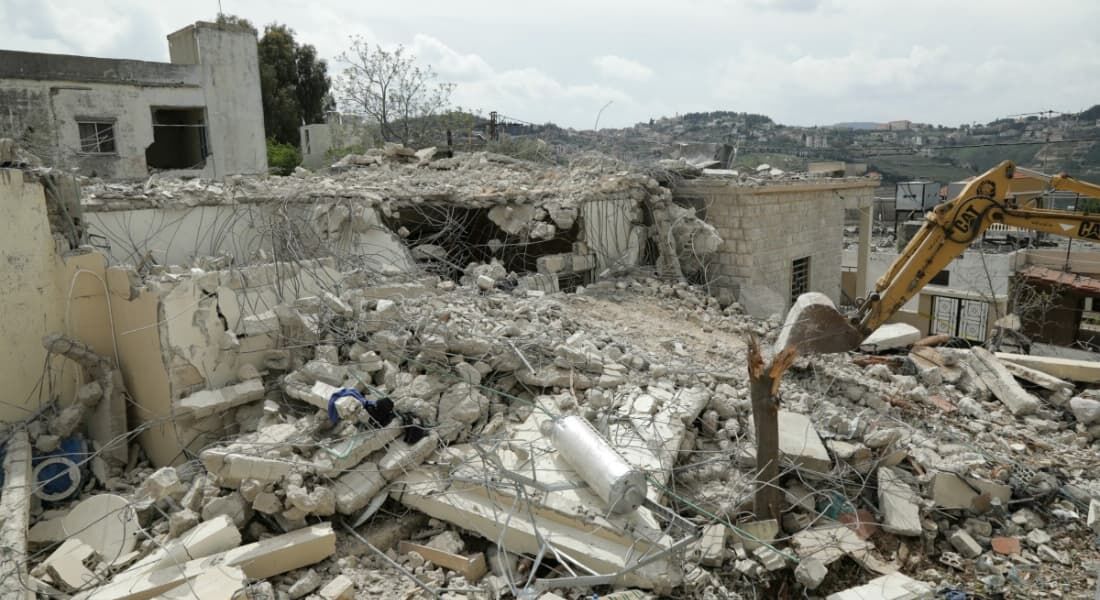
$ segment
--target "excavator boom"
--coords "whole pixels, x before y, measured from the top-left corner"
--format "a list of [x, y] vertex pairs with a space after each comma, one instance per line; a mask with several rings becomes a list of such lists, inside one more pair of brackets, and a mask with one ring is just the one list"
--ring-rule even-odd
[[1047, 189], [1070, 191], [1100, 199], [1100, 186], [1063, 175], [1051, 176], [1017, 167], [1010, 161], [1004, 161], [974, 179], [953, 199], [938, 205], [926, 215], [924, 224], [878, 281], [873, 291], [859, 306], [847, 322], [828, 317], [822, 319], [820, 307], [813, 315], [798, 314], [798, 302], [787, 317], [787, 323], [802, 323], [818, 336], [834, 336], [838, 339], [862, 339], [889, 319], [952, 261], [960, 255], [992, 225], [996, 223], [1068, 237], [1100, 241], [1100, 216], [1052, 209], [1017, 208], [1012, 183], [1038, 179]]

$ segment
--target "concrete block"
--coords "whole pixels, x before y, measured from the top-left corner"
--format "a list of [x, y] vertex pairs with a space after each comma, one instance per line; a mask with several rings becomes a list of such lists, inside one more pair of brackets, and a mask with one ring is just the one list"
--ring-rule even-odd
[[949, 537], [949, 541], [959, 554], [966, 558], [975, 558], [982, 554], [982, 547], [966, 530], [961, 529], [956, 531]]
[[1095, 533], [1100, 534], [1100, 501], [1091, 498], [1088, 511], [1087, 522], [1088, 527]]
[[272, 459], [236, 453], [223, 449], [208, 449], [201, 453], [200, 458], [209, 473], [216, 475], [224, 483], [238, 482], [244, 479], [255, 479], [264, 483], [270, 483], [279, 481], [290, 472], [294, 463], [284, 460]]
[[538, 273], [549, 274], [556, 274], [571, 270], [571, 255], [557, 254], [553, 255], [544, 256], [536, 258], [536, 267]]
[[355, 591], [354, 583], [347, 575], [339, 575], [321, 588], [318, 594], [322, 600], [350, 600], [354, 597]]
[[787, 566], [785, 557], [777, 551], [767, 546], [758, 546], [752, 553], [755, 558], [762, 564], [767, 571], [772, 572], [781, 570]]
[[263, 399], [265, 391], [262, 380], [258, 379], [254, 379], [216, 390], [203, 390], [175, 402], [175, 416], [186, 416], [197, 419], [214, 414], [220, 413], [246, 403]]
[[726, 550], [725, 545], [727, 528], [722, 524], [714, 524], [706, 527], [699, 542], [700, 564], [707, 566], [714, 567], [720, 566], [724, 561], [726, 557]]
[[863, 352], [876, 353], [899, 348], [906, 348], [922, 338], [921, 332], [917, 328], [905, 323], [889, 323], [881, 326], [873, 332], [860, 344], [860, 348]]
[[110, 582], [95, 589], [93, 594], [87, 592], [74, 597], [81, 600], [141, 600], [152, 598], [187, 581], [198, 577], [212, 568], [222, 566], [239, 568], [249, 579], [264, 579], [317, 563], [335, 554], [335, 535], [330, 523], [325, 524], [308, 526], [289, 533], [269, 538], [209, 557], [193, 559], [183, 564], [178, 564], [151, 571], [125, 571], [116, 575]]
[[831, 459], [810, 419], [806, 415], [785, 411], [779, 411], [778, 415], [779, 435], [779, 448], [782, 455], [800, 468], [811, 473], [828, 474], [831, 468]]
[[773, 543], [779, 531], [779, 525], [775, 519], [769, 519], [767, 520], [757, 521], [737, 524], [733, 534], [734, 539], [743, 545], [745, 549], [750, 551], [755, 549], [765, 543]]
[[828, 573], [827, 566], [821, 561], [813, 558], [809, 558], [801, 561], [796, 567], [794, 573], [796, 580], [807, 589], [812, 590], [816, 589], [824, 580]]
[[919, 536], [922, 531], [919, 509], [914, 492], [901, 478], [902, 477], [890, 468], [879, 468], [878, 473], [878, 496], [880, 508], [883, 513], [883, 521], [882, 526], [885, 531], [904, 536]]
[[353, 515], [365, 507], [375, 495], [379, 493], [386, 484], [386, 480], [379, 471], [377, 464], [370, 462], [363, 462], [353, 470], [346, 473], [333, 483], [332, 489], [335, 495], [337, 511], [344, 515]]
[[932, 600], [934, 596], [934, 591], [932, 587], [925, 583], [911, 578], [901, 573], [892, 573], [877, 578], [863, 585], [829, 595], [825, 600]]

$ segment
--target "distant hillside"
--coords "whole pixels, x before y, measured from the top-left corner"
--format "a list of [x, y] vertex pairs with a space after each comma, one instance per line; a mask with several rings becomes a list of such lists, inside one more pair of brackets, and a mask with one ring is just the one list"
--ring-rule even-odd
[[787, 169], [805, 169], [809, 162], [827, 160], [867, 163], [871, 169], [882, 174], [885, 184], [903, 180], [924, 179], [945, 182], [980, 173], [1001, 160], [1010, 159], [1024, 166], [1051, 173], [1064, 171], [1089, 180], [1100, 181], [1100, 104], [1078, 114], [996, 120], [986, 124], [949, 127], [901, 121], [891, 121], [889, 130], [871, 122], [852, 122], [823, 127], [802, 127], [781, 125], [764, 115], [726, 111], [694, 113], [655, 119], [623, 129], [573, 130], [545, 124], [527, 133], [550, 144], [561, 157], [577, 151], [595, 150], [635, 162], [651, 163], [657, 159], [674, 157], [680, 143], [730, 144], [735, 150], [734, 168], [750, 168], [763, 162]]

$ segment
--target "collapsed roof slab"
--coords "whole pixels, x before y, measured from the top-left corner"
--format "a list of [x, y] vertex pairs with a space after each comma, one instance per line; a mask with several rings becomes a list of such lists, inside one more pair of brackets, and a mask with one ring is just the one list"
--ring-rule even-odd
[[[399, 479], [392, 496], [409, 507], [475, 532], [512, 552], [556, 558], [559, 562], [598, 574], [612, 575], [613, 583], [667, 591], [679, 584], [683, 570], [677, 556], [679, 537], [649, 505], [624, 515], [611, 515], [607, 506], [555, 450], [550, 440], [540, 432], [542, 424], [552, 418], [546, 411], [536, 410], [521, 424], [509, 431], [509, 438], [492, 445], [488, 438], [477, 444], [452, 446], [447, 452], [451, 460], [448, 465], [425, 466]], [[650, 474], [649, 501], [660, 499], [662, 486], [668, 481], [677, 451], [688, 434], [688, 426], [701, 412], [709, 397], [700, 389], [667, 390], [654, 388], [622, 404], [622, 409], [609, 420], [605, 436], [631, 464]], [[654, 415], [641, 408], [660, 406]]]

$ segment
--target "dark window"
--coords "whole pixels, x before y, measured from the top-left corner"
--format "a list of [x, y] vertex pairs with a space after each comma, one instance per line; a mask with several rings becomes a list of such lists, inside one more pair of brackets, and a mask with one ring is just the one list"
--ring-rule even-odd
[[943, 270], [937, 274], [930, 280], [930, 284], [934, 285], [949, 286], [949, 274], [950, 274], [948, 270]]
[[104, 121], [86, 120], [88, 121], [77, 121], [80, 140], [80, 151], [84, 153], [99, 154], [112, 154], [116, 152], [116, 147], [113, 121]]
[[203, 168], [209, 153], [205, 120], [205, 109], [200, 107], [192, 108], [152, 108], [152, 120], [154, 141], [146, 150], [146, 163], [150, 170], [159, 169], [180, 169], [187, 170]]
[[800, 295], [810, 291], [810, 257], [804, 257], [792, 261], [791, 280], [791, 300], [792, 304]]

